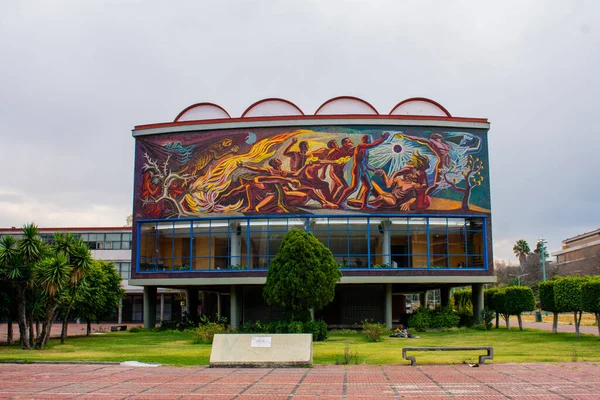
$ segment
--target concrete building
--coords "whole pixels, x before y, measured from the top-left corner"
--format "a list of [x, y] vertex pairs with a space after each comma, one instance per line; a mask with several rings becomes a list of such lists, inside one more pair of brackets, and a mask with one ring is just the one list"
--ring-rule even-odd
[[144, 324], [149, 327], [155, 323], [157, 288], [185, 289], [191, 316], [199, 312], [227, 317], [235, 329], [240, 323], [282, 318], [282, 310], [266, 305], [261, 294], [268, 270], [288, 229], [307, 229], [331, 250], [343, 273], [333, 302], [314, 314], [332, 326], [352, 326], [365, 319], [385, 321], [388, 326], [405, 315], [405, 294], [425, 294], [428, 290], [440, 289], [442, 304], [447, 304], [452, 287], [471, 285], [476, 316], [483, 307], [483, 284], [496, 282], [493, 274], [487, 133], [490, 125], [486, 119], [453, 117], [442, 105], [425, 98], [404, 99], [384, 115], [364, 100], [348, 96], [329, 99], [311, 116], [286, 99], [267, 99], [254, 103], [238, 118], [232, 118], [224, 108], [211, 103], [199, 103], [186, 108], [171, 122], [137, 126], [132, 130], [135, 141], [133, 248], [134, 267], [130, 284], [144, 287]]
[[562, 249], [551, 254], [556, 258], [556, 262], [555, 266], [560, 274], [570, 274], [574, 273], [587, 274], [600, 274], [600, 228], [596, 230], [584, 233], [562, 241]]

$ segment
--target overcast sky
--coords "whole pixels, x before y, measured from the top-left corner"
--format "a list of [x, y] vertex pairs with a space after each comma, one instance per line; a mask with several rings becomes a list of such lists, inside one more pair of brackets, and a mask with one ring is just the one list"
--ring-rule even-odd
[[338, 95], [353, 95], [367, 100], [385, 114], [399, 101], [411, 97], [428, 97], [441, 103], [455, 116], [489, 118], [490, 164], [495, 257], [517, 262], [511, 250], [516, 239], [525, 238], [533, 248], [538, 237], [548, 238], [550, 251], [560, 250], [561, 240], [600, 227], [600, 174], [599, 169], [600, 133], [596, 119], [600, 113], [600, 1], [422, 1], [167, 1], [48, 1], [0, 0], [0, 227], [21, 226], [30, 220], [43, 227], [123, 225], [132, 208], [133, 150], [132, 127], [140, 124], [171, 121], [186, 106], [203, 101], [215, 102], [237, 117], [254, 101], [268, 97], [283, 97], [294, 102], [307, 113], [313, 113], [322, 102]]

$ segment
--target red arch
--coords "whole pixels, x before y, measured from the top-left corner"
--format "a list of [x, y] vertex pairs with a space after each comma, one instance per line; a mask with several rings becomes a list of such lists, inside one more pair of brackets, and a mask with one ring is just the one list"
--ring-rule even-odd
[[315, 111], [314, 115], [318, 115], [319, 111], [325, 106], [330, 103], [337, 100], [355, 100], [367, 105], [370, 108], [374, 111], [376, 115], [379, 115], [378, 111], [368, 102], [364, 100], [357, 97], [351, 96], [340, 96], [329, 99], [325, 102]]
[[414, 101], [421, 101], [429, 103], [434, 105], [440, 109], [445, 113], [447, 117], [452, 117], [452, 116], [445, 107], [435, 101], [432, 100], [427, 98], [421, 97], [412, 97], [414, 98], [409, 98], [402, 101], [395, 105], [389, 113], [389, 115], [393, 115], [391, 114], [400, 106], [406, 103]]
[[179, 113], [175, 119], [174, 122], [178, 122], [179, 118], [180, 118], [188, 111], [199, 106], [212, 106], [216, 107], [220, 109], [227, 114], [228, 117], [231, 118], [230, 114], [222, 107], [216, 104], [208, 102], [201, 102], [189, 106]]
[[295, 104], [288, 100], [281, 98], [267, 98], [257, 101], [251, 105], [245, 110], [241, 116], [241, 119], [245, 117], [247, 113], [251, 111], [251, 109], [260, 104], [271, 101], [279, 101], [283, 102], [292, 106], [300, 112], [303, 116], [305, 115], [303, 111]]

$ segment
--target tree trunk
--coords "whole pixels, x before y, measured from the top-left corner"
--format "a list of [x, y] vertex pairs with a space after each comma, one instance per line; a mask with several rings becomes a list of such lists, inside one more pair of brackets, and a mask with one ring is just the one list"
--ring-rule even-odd
[[91, 323], [90, 321], [86, 321], [87, 323], [86, 336], [90, 336], [91, 334]]
[[555, 336], [557, 334], [558, 318], [558, 312], [553, 312], [553, 323], [552, 332]]
[[45, 320], [43, 321], [41, 334], [38, 336], [35, 347], [37, 349], [42, 349], [47, 342], [49, 338], [53, 320], [55, 315], [55, 313], [57, 306], [53, 304], [47, 304], [45, 312]]
[[595, 316], [596, 316], [596, 320], [598, 329], [599, 336], [600, 338], [600, 313], [596, 313]]
[[35, 329], [36, 335], [36, 340], [39, 339], [40, 333], [40, 321], [36, 319], [35, 321], [35, 325], [36, 331]]
[[496, 318], [496, 329], [499, 329], [500, 318], [500, 314], [497, 312], [495, 312]]
[[506, 314], [508, 315], [505, 315], [506, 325], [507, 330], [510, 330], [510, 315]]
[[[575, 311], [574, 314], [575, 325], [576, 331], [576, 337], [579, 338], [580, 336], [580, 324], [582, 312], [580, 310], [579, 312]], [[579, 319], [578, 316], [578, 312], [579, 314]]]
[[31, 306], [26, 309], [26, 314], [27, 322], [29, 333], [29, 342], [30, 348], [34, 348], [36, 339], [34, 328], [33, 306]]
[[25, 289], [21, 287], [15, 287], [16, 298], [17, 302], [17, 320], [19, 328], [20, 340], [21, 347], [24, 349], [31, 349], [29, 341], [29, 332], [27, 324], [26, 310], [26, 306]]
[[518, 313], [517, 316], [518, 318], [519, 330], [521, 330], [522, 332], [523, 328], [522, 317], [521, 313]]
[[63, 344], [65, 343], [68, 331], [68, 316], [65, 316], [64, 320], [63, 318], [61, 333], [61, 344]]
[[9, 319], [7, 323], [7, 344], [10, 345], [13, 343], [13, 324], [11, 319]]

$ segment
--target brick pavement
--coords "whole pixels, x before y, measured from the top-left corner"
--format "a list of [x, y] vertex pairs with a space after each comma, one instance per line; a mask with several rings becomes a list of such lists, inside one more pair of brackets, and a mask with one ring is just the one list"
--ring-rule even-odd
[[600, 399], [600, 363], [530, 363], [526, 364], [493, 364], [472, 368], [467, 365], [428, 365], [413, 367], [406, 365], [365, 366], [317, 366], [313, 368], [213, 369], [206, 367], [173, 367], [139, 368], [116, 365], [64, 364], [0, 364], [0, 399], [63, 399], [67, 398], [90, 399], [239, 399], [285, 399], [298, 400], [321, 399], [454, 399], [475, 400], [516, 399], [520, 400], [539, 399]]

